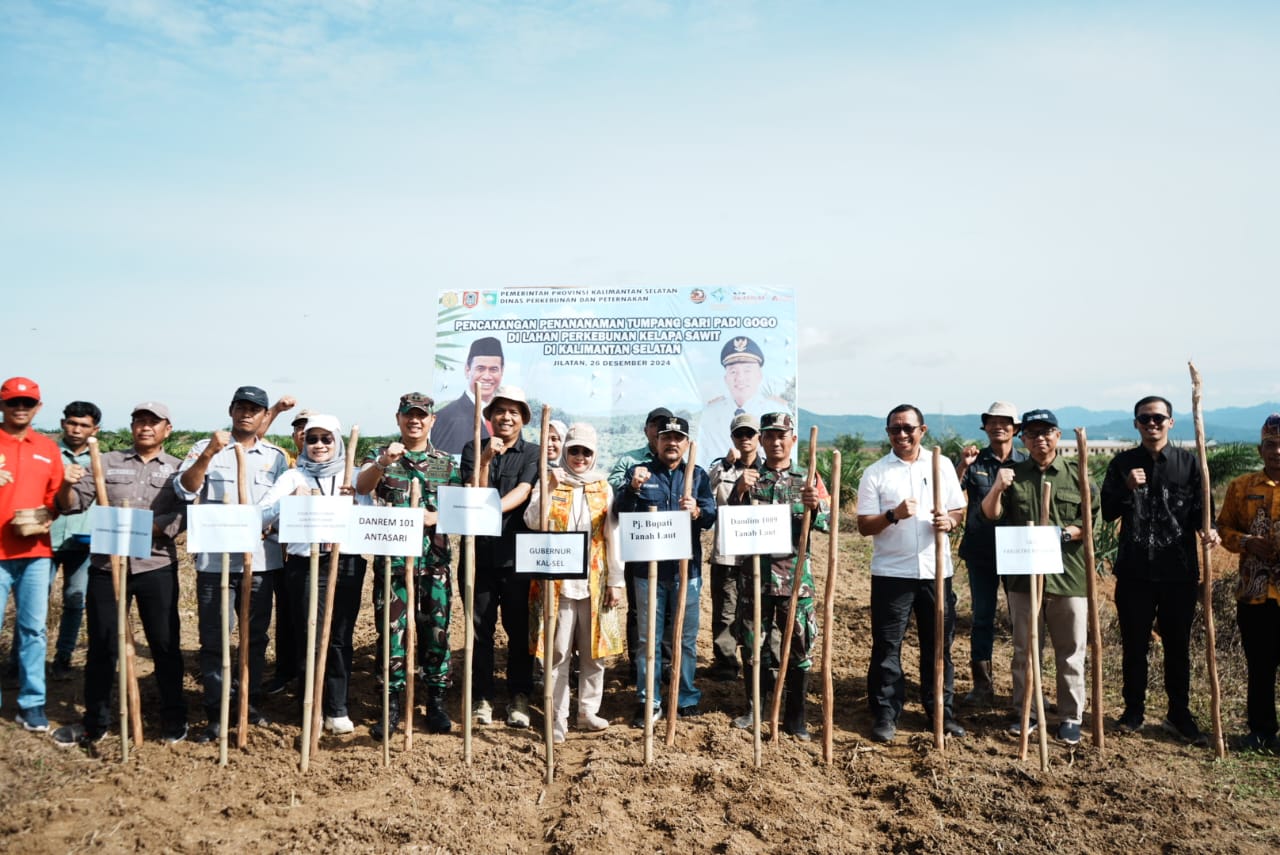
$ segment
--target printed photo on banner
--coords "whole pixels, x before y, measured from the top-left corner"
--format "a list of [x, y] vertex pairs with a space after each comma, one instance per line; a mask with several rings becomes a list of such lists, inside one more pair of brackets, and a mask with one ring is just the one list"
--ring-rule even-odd
[[[535, 422], [525, 427], [525, 439], [537, 441], [540, 406], [550, 404], [554, 421], [592, 423], [599, 435], [598, 463], [607, 470], [622, 452], [645, 445], [644, 420], [650, 410], [663, 406], [689, 421], [699, 464], [706, 467], [730, 450], [730, 424], [736, 415], [784, 411], [797, 415], [796, 306], [792, 290], [777, 288], [618, 287], [610, 288], [537, 287], [474, 291], [445, 291], [440, 294], [433, 387], [439, 406], [430, 439], [436, 448], [458, 456], [473, 434], [475, 384], [485, 407], [499, 385], [517, 386], [526, 392]], [[482, 438], [489, 436], [489, 424], [481, 422]]]

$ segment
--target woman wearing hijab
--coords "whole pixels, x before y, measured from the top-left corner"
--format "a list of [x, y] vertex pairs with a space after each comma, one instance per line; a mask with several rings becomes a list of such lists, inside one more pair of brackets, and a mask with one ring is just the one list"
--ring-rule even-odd
[[[552, 668], [555, 742], [563, 742], [568, 725], [570, 661], [575, 645], [579, 654], [578, 728], [595, 731], [607, 729], [609, 722], [598, 714], [603, 692], [605, 658], [622, 652], [622, 636], [615, 607], [622, 603], [624, 582], [616, 517], [609, 513], [613, 496], [604, 472], [596, 468], [597, 432], [588, 424], [576, 423], [566, 430], [562, 468], [548, 471], [549, 507], [548, 530], [589, 532], [588, 578], [553, 581], [557, 619]], [[531, 649], [542, 650], [542, 582], [534, 581], [531, 587]], [[535, 487], [524, 520], [531, 529], [541, 530], [541, 491]]]
[[564, 462], [562, 451], [568, 428], [563, 421], [550, 420], [546, 448], [547, 461], [548, 467], [563, 468]]
[[[295, 468], [285, 471], [261, 501], [265, 522], [279, 519], [281, 498], [291, 495], [350, 495], [360, 504], [369, 504], [367, 497], [356, 496], [353, 488], [343, 486], [346, 452], [339, 420], [332, 415], [312, 414], [308, 418]], [[353, 656], [353, 633], [359, 609], [366, 564], [362, 555], [340, 555], [325, 675], [322, 706], [324, 728], [336, 734], [352, 734], [354, 726], [349, 716], [347, 695]], [[307, 621], [301, 617], [307, 613], [310, 552], [310, 543], [290, 543], [284, 569], [292, 613], [296, 615], [294, 644], [298, 663], [305, 662]], [[325, 590], [330, 565], [329, 544], [321, 544], [320, 591]], [[322, 602], [318, 607], [318, 622], [323, 609]]]

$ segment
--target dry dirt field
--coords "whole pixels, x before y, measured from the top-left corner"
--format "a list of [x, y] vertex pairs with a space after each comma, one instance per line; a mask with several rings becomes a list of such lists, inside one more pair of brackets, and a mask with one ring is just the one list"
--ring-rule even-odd
[[[6, 690], [0, 737], [0, 849], [22, 853], [86, 851], [266, 852], [283, 850], [345, 852], [807, 852], [1276, 852], [1280, 845], [1280, 761], [1270, 756], [1234, 755], [1216, 762], [1207, 749], [1185, 746], [1163, 735], [1152, 718], [1142, 735], [1108, 734], [1105, 750], [1051, 745], [1051, 767], [1043, 774], [1035, 757], [1019, 763], [1016, 741], [1005, 735], [1006, 709], [960, 710], [969, 735], [936, 752], [919, 703], [908, 704], [897, 741], [887, 747], [870, 743], [864, 691], [869, 629], [868, 541], [844, 532], [835, 611], [835, 756], [832, 765], [822, 763], [820, 679], [812, 682], [808, 715], [815, 742], [766, 744], [762, 769], [753, 768], [750, 734], [729, 725], [743, 703], [741, 686], [701, 679], [706, 714], [681, 722], [674, 748], [658, 742], [654, 764], [644, 766], [642, 732], [628, 727], [634, 697], [610, 671], [604, 710], [614, 725], [601, 735], [572, 732], [558, 752], [555, 783], [544, 789], [540, 715], [526, 732], [496, 726], [476, 730], [473, 766], [464, 765], [460, 726], [451, 735], [429, 736], [419, 728], [410, 753], [397, 736], [389, 769], [367, 735], [382, 700], [374, 676], [373, 612], [367, 604], [361, 616], [352, 709], [358, 728], [352, 737], [326, 737], [308, 775], [299, 772], [291, 698], [277, 695], [265, 708], [275, 724], [252, 730], [246, 751], [232, 750], [229, 768], [218, 767], [216, 746], [154, 742], [158, 722], [148, 718], [149, 740], [120, 764], [118, 736], [109, 736], [92, 752], [60, 748], [13, 725], [13, 690]], [[1225, 591], [1219, 617], [1228, 735], [1243, 729], [1241, 656]], [[48, 712], [55, 726], [79, 720], [82, 686], [78, 677], [50, 685]], [[195, 601], [188, 595], [182, 604], [189, 693], [196, 722]], [[967, 690], [967, 585], [957, 576], [961, 620], [955, 650], [958, 695]], [[1117, 712], [1119, 650], [1106, 649], [1106, 710]], [[1008, 699], [1008, 628], [997, 638], [998, 693]], [[1157, 645], [1154, 649], [1149, 717], [1164, 711]], [[1197, 661], [1195, 713], [1209, 726], [1203, 663]], [[143, 644], [139, 646], [145, 710], [157, 701]], [[820, 588], [828, 554], [823, 542], [814, 555]], [[699, 663], [709, 663], [705, 601]], [[914, 631], [905, 650], [914, 698]], [[460, 607], [454, 617], [456, 663], [461, 661]], [[1102, 612], [1108, 640], [1116, 639], [1108, 602]], [[460, 682], [450, 695], [456, 722]], [[49, 623], [56, 625], [57, 593]]]

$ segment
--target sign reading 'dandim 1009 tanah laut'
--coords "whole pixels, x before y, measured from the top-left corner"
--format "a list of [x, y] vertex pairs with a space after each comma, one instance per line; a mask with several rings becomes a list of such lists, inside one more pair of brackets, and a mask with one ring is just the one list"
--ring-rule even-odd
[[437, 448], [456, 455], [472, 434], [474, 406], [468, 390], [479, 381], [483, 402], [499, 384], [518, 386], [528, 395], [535, 425], [526, 429], [525, 438], [536, 441], [540, 405], [550, 404], [554, 420], [591, 422], [599, 436], [596, 464], [606, 469], [620, 453], [646, 445], [642, 424], [648, 411], [660, 405], [689, 420], [699, 463], [707, 467], [730, 448], [730, 424], [736, 413], [797, 412], [796, 298], [790, 289], [759, 287], [626, 287], [608, 288], [532, 287], [477, 291], [445, 291], [440, 294], [433, 387], [438, 415], [430, 437]]

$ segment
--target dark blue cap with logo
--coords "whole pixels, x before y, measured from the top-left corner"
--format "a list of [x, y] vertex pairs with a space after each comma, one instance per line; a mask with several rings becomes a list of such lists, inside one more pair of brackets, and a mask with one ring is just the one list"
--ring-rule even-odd
[[659, 434], [671, 432], [679, 433], [688, 436], [689, 434], [689, 425], [687, 419], [675, 416], [671, 417], [658, 425]]
[[269, 407], [269, 402], [267, 394], [263, 389], [255, 386], [242, 386], [237, 389], [233, 396], [232, 403], [243, 401], [255, 404], [265, 409]]
[[1059, 423], [1057, 417], [1051, 410], [1045, 409], [1034, 409], [1023, 414], [1021, 418], [1021, 427], [1026, 428], [1031, 422], [1043, 422], [1055, 428], [1059, 427]]

